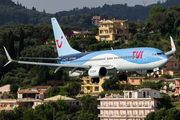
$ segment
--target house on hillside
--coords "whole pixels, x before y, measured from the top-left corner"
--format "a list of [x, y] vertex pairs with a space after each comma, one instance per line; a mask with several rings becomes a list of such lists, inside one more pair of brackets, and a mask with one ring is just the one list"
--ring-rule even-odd
[[43, 103], [47, 103], [51, 101], [52, 101], [56, 102], [58, 99], [65, 100], [70, 106], [79, 105], [81, 104], [81, 101], [80, 100], [76, 100], [76, 99], [65, 96], [61, 95], [56, 95], [58, 96], [54, 96], [49, 98], [44, 99]]
[[17, 95], [19, 100], [20, 99], [28, 98], [39, 99], [45, 99], [46, 97], [46, 95], [47, 91], [52, 87], [50, 86], [36, 86], [36, 87], [25, 89], [18, 90]]
[[95, 26], [99, 26], [100, 16], [93, 16], [92, 20], [92, 24]]
[[148, 81], [152, 81], [157, 82], [161, 81], [162, 82], [166, 80], [168, 78], [161, 77], [157, 78], [153, 78], [152, 76], [152, 78], [140, 77], [128, 77], [128, 83], [130, 83], [132, 85], [137, 86], [141, 85], [141, 82]]
[[[175, 73], [180, 73], [179, 66], [179, 60], [172, 56], [167, 57], [169, 58], [169, 60], [167, 64], [159, 71], [157, 72], [159, 75], [160, 76], [164, 74], [168, 74], [172, 76], [174, 76]], [[153, 73], [150, 74], [153, 75]]]
[[175, 58], [172, 56], [171, 56], [167, 58], [169, 58], [169, 59], [168, 63], [164, 66], [160, 73], [161, 75], [164, 74], [168, 74], [172, 76], [174, 76], [174, 73], [180, 73], [179, 66], [179, 60]]
[[12, 110], [16, 107], [20, 106], [24, 106], [26, 108], [36, 108], [34, 107], [40, 104], [42, 104], [42, 100], [37, 99], [33, 99], [27, 98], [25, 99], [0, 99], [0, 111], [3, 110], [8, 111]]
[[175, 78], [175, 94], [178, 95], [180, 94], [180, 78]]
[[8, 85], [5, 85], [1, 87], [0, 88], [0, 95], [1, 95], [5, 92], [9, 92], [10, 90], [10, 84], [6, 84]]
[[102, 120], [124, 120], [137, 120], [144, 119], [148, 113], [157, 111], [157, 101], [153, 98], [160, 98], [160, 93], [158, 90], [154, 90], [149, 88], [142, 88], [144, 89], [132, 90], [124, 90], [124, 96], [118, 95], [114, 96], [116, 95], [111, 94], [109, 98], [107, 94], [106, 93], [105, 98], [103, 98], [99, 97], [98, 100], [100, 101], [100, 105], [96, 106], [98, 107], [96, 108], [100, 110], [100, 114], [97, 116]]
[[[82, 79], [83, 81], [81, 85], [81, 92], [82, 90], [84, 94], [98, 95], [100, 93], [104, 91], [102, 87], [102, 84], [107, 80], [109, 80], [109, 76], [108, 76], [101, 78], [100, 77], [99, 83], [93, 83], [92, 84], [91, 79], [89, 76], [85, 77], [85, 75]], [[80, 97], [79, 94], [78, 96]]]
[[99, 41], [106, 41], [110, 42], [115, 41], [122, 41], [120, 42], [124, 41], [126, 43], [127, 41], [125, 40], [128, 40], [130, 35], [129, 32], [129, 22], [126, 20], [117, 20], [114, 19], [110, 20], [102, 20], [98, 23], [100, 24], [99, 29], [99, 35], [95, 37], [97, 38], [96, 39]]

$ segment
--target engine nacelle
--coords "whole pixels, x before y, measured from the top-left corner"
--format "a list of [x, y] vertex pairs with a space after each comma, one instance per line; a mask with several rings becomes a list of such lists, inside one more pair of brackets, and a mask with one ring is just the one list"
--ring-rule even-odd
[[90, 68], [88, 72], [88, 75], [92, 78], [98, 78], [106, 76], [108, 73], [107, 69], [105, 67], [99, 66], [95, 66], [91, 68]]
[[152, 73], [154, 71], [152, 70], [140, 70], [135, 72], [139, 73], [137, 74], [145, 74]]

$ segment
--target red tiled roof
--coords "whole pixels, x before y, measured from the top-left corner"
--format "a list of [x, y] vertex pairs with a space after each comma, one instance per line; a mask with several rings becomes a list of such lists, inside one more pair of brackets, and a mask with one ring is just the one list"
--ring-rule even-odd
[[38, 86], [31, 88], [32, 89], [48, 89], [52, 87], [50, 86]]
[[148, 81], [149, 80], [166, 80], [168, 78], [160, 77], [158, 78], [145, 78], [143, 79]]
[[25, 90], [21, 90], [16, 93], [21, 93], [19, 94], [24, 93], [40, 93], [37, 91]]

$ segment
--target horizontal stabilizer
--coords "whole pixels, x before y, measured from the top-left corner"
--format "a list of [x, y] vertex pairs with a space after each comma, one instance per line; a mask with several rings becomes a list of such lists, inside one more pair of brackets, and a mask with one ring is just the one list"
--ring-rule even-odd
[[5, 67], [6, 66], [13, 61], [10, 56], [8, 52], [4, 46], [3, 47], [4, 49], [7, 57], [9, 61], [3, 66]]

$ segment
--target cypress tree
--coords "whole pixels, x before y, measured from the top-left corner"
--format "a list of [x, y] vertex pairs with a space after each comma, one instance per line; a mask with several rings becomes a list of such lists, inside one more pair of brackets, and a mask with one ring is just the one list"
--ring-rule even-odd
[[0, 47], [3, 48], [1, 47], [6, 46], [6, 43], [7, 37], [6, 33], [3, 33], [2, 37], [2, 41]]
[[20, 28], [20, 34], [19, 32], [20, 36], [19, 41], [20, 41], [19, 48], [19, 55], [20, 57], [20, 53], [24, 48], [24, 34], [25, 34], [22, 28]]
[[7, 50], [8, 50], [11, 57], [14, 58], [14, 36], [11, 30], [10, 30], [7, 36], [6, 45]]

